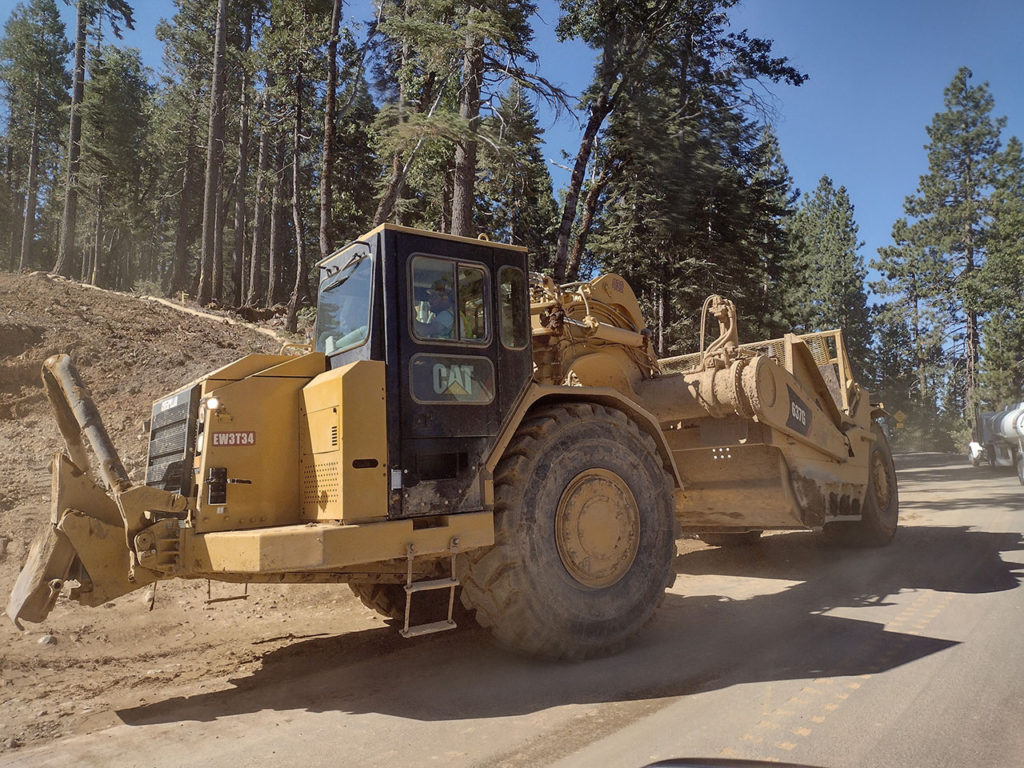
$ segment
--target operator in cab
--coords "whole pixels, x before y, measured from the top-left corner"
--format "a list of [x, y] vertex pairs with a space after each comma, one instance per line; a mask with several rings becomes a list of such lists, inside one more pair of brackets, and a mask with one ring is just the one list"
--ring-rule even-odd
[[455, 319], [451, 287], [445, 279], [435, 281], [427, 293], [427, 299], [430, 312], [427, 322], [415, 321], [416, 334], [422, 338], [433, 338], [448, 339], [452, 338]]

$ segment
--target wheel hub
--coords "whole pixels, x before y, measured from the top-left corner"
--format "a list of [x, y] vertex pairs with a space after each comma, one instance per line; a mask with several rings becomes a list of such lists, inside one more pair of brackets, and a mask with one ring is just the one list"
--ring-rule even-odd
[[639, 541], [640, 515], [635, 499], [625, 482], [616, 473], [603, 469], [589, 469], [574, 477], [562, 494], [555, 517], [555, 534], [558, 553], [569, 574], [579, 583], [592, 588], [601, 588], [613, 585], [627, 573], [637, 554]]

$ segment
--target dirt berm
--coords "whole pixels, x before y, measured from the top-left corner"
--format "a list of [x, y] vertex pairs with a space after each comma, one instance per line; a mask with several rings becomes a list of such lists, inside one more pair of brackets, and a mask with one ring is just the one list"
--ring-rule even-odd
[[[229, 681], [263, 664], [265, 655], [297, 638], [381, 627], [380, 618], [362, 606], [345, 586], [249, 587], [248, 598], [206, 605], [207, 582], [172, 581], [158, 585], [152, 611], [142, 590], [99, 608], [83, 608], [62, 597], [46, 623], [18, 632], [5, 616], [0, 616], [0, 754], [70, 733], [93, 730], [118, 722], [117, 709], [229, 686]], [[23, 276], [0, 272], [0, 606], [5, 604], [34, 534], [49, 514], [50, 459], [63, 445], [40, 381], [40, 366], [48, 356], [61, 352], [71, 354], [98, 406], [106, 426], [133, 480], [142, 481], [146, 459], [146, 439], [142, 426], [155, 400], [205, 373], [251, 352], [278, 352], [283, 341], [226, 314], [221, 318], [199, 317], [144, 298], [96, 290], [41, 274]], [[212, 597], [241, 596], [242, 586], [213, 583]]]

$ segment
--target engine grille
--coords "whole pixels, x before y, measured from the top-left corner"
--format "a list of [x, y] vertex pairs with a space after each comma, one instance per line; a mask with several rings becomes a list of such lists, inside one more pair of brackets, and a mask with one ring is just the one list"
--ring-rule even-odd
[[188, 496], [191, 492], [192, 482], [192, 470], [198, 413], [199, 387], [195, 386], [174, 394], [154, 404], [151, 420], [146, 485]]

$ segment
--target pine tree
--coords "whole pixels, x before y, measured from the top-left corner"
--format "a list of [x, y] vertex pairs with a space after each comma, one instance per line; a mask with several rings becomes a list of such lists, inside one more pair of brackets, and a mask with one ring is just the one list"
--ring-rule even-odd
[[[640, 297], [660, 355], [696, 348], [702, 300], [710, 293], [723, 293], [738, 305], [742, 338], [779, 334], [785, 315], [781, 289], [785, 276], [784, 222], [791, 215], [792, 183], [770, 134], [746, 115], [743, 105], [746, 79], [735, 71], [729, 78], [711, 75], [725, 65], [717, 59], [731, 49], [721, 42], [720, 17], [686, 19], [694, 35], [678, 33], [678, 39], [664, 42], [644, 65], [642, 76], [610, 115], [600, 143], [565, 275], [571, 280], [584, 257], [626, 276]], [[590, 238], [587, 229], [593, 204], [601, 209]], [[697, 51], [688, 42], [695, 37], [702, 41]], [[577, 249], [586, 240], [586, 253]]]
[[980, 365], [980, 382], [983, 399], [995, 409], [1024, 399], [1024, 160], [1021, 141], [1012, 136], [1005, 150], [996, 158], [998, 172], [990, 202], [991, 227], [987, 241], [987, 259], [975, 282], [976, 296], [973, 302], [987, 315], [982, 324], [982, 357]]
[[64, 204], [58, 253], [52, 272], [68, 277], [75, 275], [78, 260], [75, 247], [79, 185], [78, 178], [81, 150], [82, 121], [80, 111], [84, 93], [87, 29], [90, 23], [98, 19], [109, 19], [114, 35], [119, 37], [121, 22], [130, 29], [134, 28], [133, 10], [125, 0], [77, 0], [76, 26], [69, 127], [66, 160], [66, 175]]
[[68, 47], [63, 26], [54, 0], [33, 0], [27, 4], [19, 4], [7, 20], [0, 43], [0, 79], [7, 116], [7, 139], [12, 162], [6, 171], [13, 176], [20, 176], [15, 186], [24, 202], [21, 212], [13, 212], [10, 221], [20, 217], [20, 225], [11, 228], [21, 234], [16, 253], [11, 252], [11, 263], [21, 271], [35, 264], [32, 251], [36, 233], [36, 211], [40, 175], [48, 176], [52, 173], [60, 134], [60, 109], [65, 101], [68, 78], [65, 68]]
[[477, 184], [476, 230], [488, 233], [493, 239], [526, 246], [535, 267], [549, 262], [556, 212], [551, 179], [540, 146], [542, 131], [538, 124], [537, 112], [521, 85], [512, 84], [503, 96], [493, 115], [485, 120], [480, 132], [487, 137], [480, 158], [480, 178]]
[[645, 0], [627, 4], [606, 0], [561, 0], [563, 12], [557, 27], [560, 39], [579, 38], [599, 52], [593, 82], [581, 100], [588, 113], [566, 194], [558, 231], [554, 269], [556, 279], [574, 279], [574, 266], [569, 263], [570, 241], [587, 170], [603, 124], [618, 109], [636, 109], [637, 94], [660, 87], [662, 96], [674, 106], [663, 117], [672, 127], [705, 114], [702, 107], [709, 102], [728, 108], [750, 101], [746, 89], [751, 83], [767, 80], [799, 85], [807, 78], [781, 58], [771, 58], [771, 41], [748, 37], [747, 32], [727, 33], [727, 12], [738, 0]]
[[[378, 88], [386, 95], [377, 126], [379, 154], [390, 159], [390, 170], [384, 182], [373, 223], [381, 223], [396, 213], [401, 218], [409, 209], [439, 201], [439, 217], [450, 232], [472, 235], [476, 199], [477, 155], [484, 108], [498, 103], [500, 93], [511, 81], [551, 102], [564, 103], [565, 93], [525, 68], [536, 59], [528, 20], [536, 6], [527, 0], [499, 4], [485, 0], [408, 2], [401, 0], [383, 4], [380, 29], [387, 37], [378, 60]], [[426, 159], [433, 167], [429, 173], [432, 188], [424, 190], [405, 189], [414, 164]], [[400, 201], [414, 191], [428, 199], [403, 205]]]
[[153, 233], [146, 198], [154, 173], [149, 141], [152, 87], [137, 49], [106, 45], [92, 50], [90, 65], [90, 85], [82, 104], [83, 134], [80, 181], [85, 213], [91, 213], [88, 241], [93, 247], [83, 255], [85, 280], [91, 284], [130, 291], [135, 275], [133, 256]]
[[[944, 285], [944, 263], [934, 248], [924, 247], [905, 219], [898, 219], [892, 227], [893, 245], [879, 248], [878, 259], [871, 261], [871, 268], [880, 272], [880, 279], [870, 284], [872, 292], [888, 299], [876, 312], [874, 319], [878, 328], [904, 327], [915, 380], [899, 398], [900, 402], [914, 401], [916, 412], [932, 415], [936, 408], [936, 399], [945, 384], [945, 367], [943, 361], [943, 346], [945, 337], [953, 316]], [[882, 358], [891, 353], [876, 343], [877, 354]], [[879, 382], [891, 392], [891, 386], [887, 380]]]
[[[990, 223], [988, 201], [997, 170], [995, 161], [1005, 118], [992, 118], [994, 102], [986, 84], [971, 86], [972, 71], [962, 66], [944, 92], [945, 111], [936, 114], [927, 130], [928, 173], [920, 177], [916, 193], [906, 199], [904, 207], [911, 220], [910, 229], [915, 239], [944, 259], [944, 268], [935, 293], [946, 296], [963, 327], [962, 355], [959, 351], [950, 353], [963, 361], [962, 381], [945, 401], [953, 408], [957, 402], [972, 409], [976, 406], [977, 370], [980, 354], [979, 307], [974, 297], [977, 270], [983, 265]], [[954, 332], [948, 342], [958, 343], [959, 332]]]
[[862, 244], [854, 218], [854, 207], [844, 186], [835, 188], [831, 179], [823, 175], [813, 193], [805, 195], [793, 219], [790, 231], [802, 274], [802, 280], [794, 288], [791, 300], [800, 325], [807, 332], [839, 327], [843, 330], [856, 378], [863, 378], [870, 365], [871, 332], [865, 285], [866, 269], [858, 251]]
[[755, 339], [779, 337], [794, 327], [794, 311], [788, 299], [793, 287], [802, 277], [790, 246], [788, 225], [795, 213], [799, 195], [784, 159], [774, 130], [768, 125], [762, 129], [758, 143], [749, 154], [750, 174], [748, 193], [750, 214], [748, 226], [750, 246], [757, 256], [751, 276], [756, 282], [749, 294], [744, 309], [749, 317], [745, 338]]

